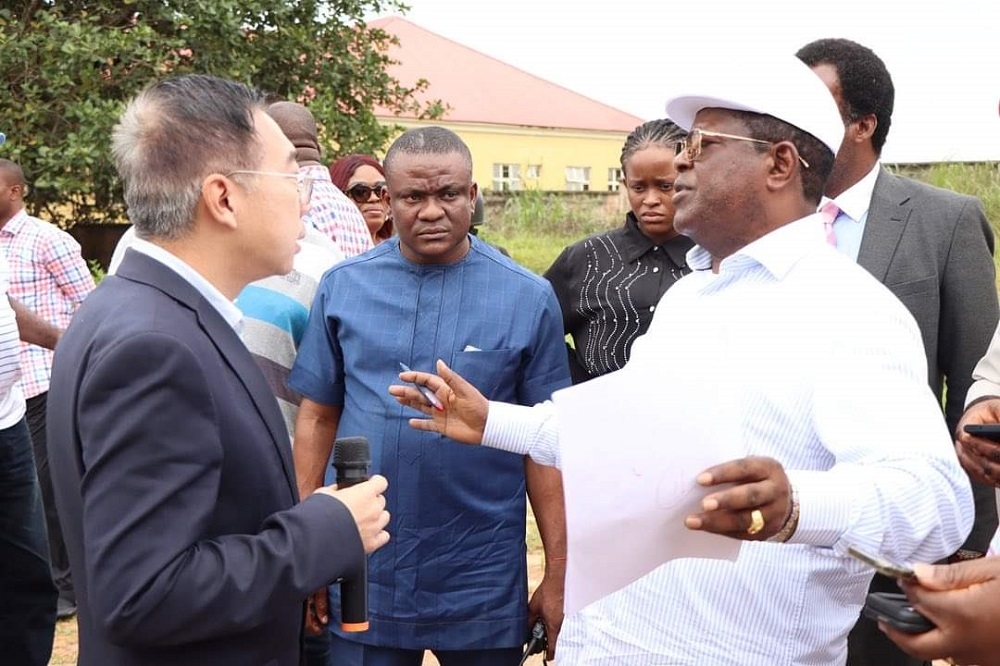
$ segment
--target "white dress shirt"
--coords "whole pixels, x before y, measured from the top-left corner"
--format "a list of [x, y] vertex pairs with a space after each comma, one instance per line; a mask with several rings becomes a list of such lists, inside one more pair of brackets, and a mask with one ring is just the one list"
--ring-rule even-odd
[[[637, 378], [714, 376], [730, 398], [718, 407], [719, 418], [733, 421], [749, 454], [779, 459], [798, 492], [801, 509], [798, 529], [788, 544], [745, 542], [736, 562], [686, 558], [668, 562], [635, 583], [568, 618], [558, 641], [559, 662], [571, 665], [651, 664], [834, 665], [846, 661], [846, 635], [857, 619], [873, 572], [844, 554], [849, 544], [896, 561], [933, 561], [955, 552], [971, 528], [974, 510], [968, 480], [958, 464], [938, 405], [927, 386], [925, 358], [918, 328], [904, 305], [864, 270], [826, 244], [819, 216], [809, 216], [772, 232], [722, 261], [718, 274], [711, 273], [708, 253], [696, 246], [687, 260], [695, 272], [676, 283], [661, 299], [649, 331], [635, 343], [630, 363], [620, 372], [633, 372]], [[558, 427], [551, 402], [527, 408], [491, 403], [483, 444], [525, 454], [542, 463], [560, 465]], [[664, 445], [684, 446], [659, 432]], [[649, 399], [656, 400], [656, 386], [650, 386]]]
[[238, 335], [242, 335], [243, 321], [243, 313], [238, 307], [197, 271], [177, 256], [159, 246], [134, 236], [127, 247], [143, 254], [164, 265], [176, 273], [198, 291], [219, 313], [228, 324], [235, 330]]

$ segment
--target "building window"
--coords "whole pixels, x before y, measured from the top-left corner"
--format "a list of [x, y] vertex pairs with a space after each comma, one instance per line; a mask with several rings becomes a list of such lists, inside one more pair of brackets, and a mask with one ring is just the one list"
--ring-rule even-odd
[[518, 164], [506, 164], [494, 163], [493, 168], [493, 189], [496, 191], [513, 191], [520, 190], [520, 168]]
[[613, 167], [608, 169], [608, 192], [617, 192], [620, 186], [623, 174], [621, 168]]
[[590, 167], [567, 167], [565, 171], [566, 186], [566, 190], [571, 191], [589, 191], [590, 171]]
[[531, 164], [527, 166], [525, 178], [529, 180], [536, 180], [540, 179], [541, 175], [541, 170], [542, 166], [539, 164]]

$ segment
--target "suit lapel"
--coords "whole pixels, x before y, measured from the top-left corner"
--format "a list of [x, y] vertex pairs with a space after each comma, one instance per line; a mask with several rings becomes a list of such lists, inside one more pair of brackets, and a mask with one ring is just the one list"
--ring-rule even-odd
[[117, 273], [120, 277], [143, 283], [161, 291], [195, 312], [200, 326], [245, 387], [268, 430], [279, 455], [294, 504], [298, 502], [298, 491], [286, 428], [276, 401], [262, 373], [241, 339], [215, 308], [189, 283], [168, 267], [140, 252], [129, 250]]
[[877, 177], [861, 243], [858, 256], [858, 264], [870, 272], [875, 278], [884, 284], [891, 261], [895, 253], [911, 212], [910, 197], [900, 185], [898, 178], [881, 169]]

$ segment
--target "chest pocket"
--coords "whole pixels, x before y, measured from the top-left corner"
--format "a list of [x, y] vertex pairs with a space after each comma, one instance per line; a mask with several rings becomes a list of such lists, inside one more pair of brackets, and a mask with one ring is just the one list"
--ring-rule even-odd
[[898, 298], [902, 299], [909, 296], [919, 295], [923, 295], [929, 292], [936, 291], [939, 287], [939, 279], [935, 274], [927, 277], [898, 283], [886, 283], [886, 285]]
[[11, 275], [11, 283], [29, 283], [30, 279], [20, 279], [26, 274], [34, 274], [35, 257], [33, 249], [29, 247], [21, 247], [8, 255], [8, 259]]
[[514, 394], [520, 358], [520, 349], [500, 349], [499, 350], [463, 351], [455, 353], [450, 367], [468, 381], [489, 399], [505, 399]]

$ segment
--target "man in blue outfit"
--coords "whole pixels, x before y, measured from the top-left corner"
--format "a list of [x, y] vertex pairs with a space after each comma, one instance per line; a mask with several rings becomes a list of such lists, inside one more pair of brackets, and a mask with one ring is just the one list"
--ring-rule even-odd
[[[565, 547], [561, 476], [558, 472], [500, 452], [443, 444], [439, 435], [415, 431], [406, 424], [411, 415], [388, 396], [388, 385], [397, 382], [400, 364], [429, 371], [437, 358], [445, 358], [485, 394], [529, 406], [570, 383], [559, 307], [550, 286], [468, 233], [477, 195], [469, 149], [456, 134], [437, 126], [408, 130], [393, 143], [383, 161], [397, 236], [365, 254], [337, 264], [322, 280], [288, 385], [304, 396], [296, 425], [294, 456], [300, 493], [304, 496], [334, 477], [328, 465], [335, 436], [366, 436], [372, 445], [373, 471], [389, 477], [393, 540], [385, 551], [369, 561], [370, 631], [351, 635], [333, 628], [332, 659], [347, 666], [419, 666], [425, 650], [432, 650], [443, 665], [487, 666], [517, 664], [530, 617], [543, 617], [553, 647], [561, 624]], [[526, 488], [545, 544], [546, 576], [528, 604], [525, 547]], [[337, 598], [333, 597], [330, 617], [336, 617]], [[326, 590], [316, 596], [322, 607]]]

